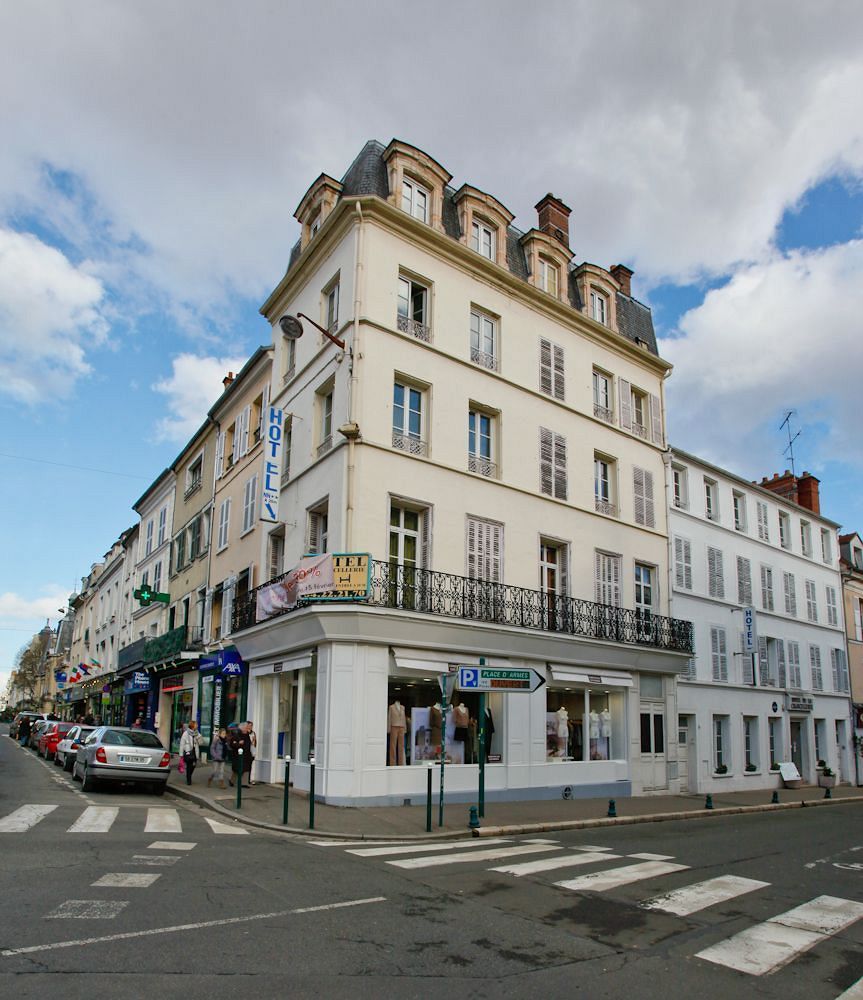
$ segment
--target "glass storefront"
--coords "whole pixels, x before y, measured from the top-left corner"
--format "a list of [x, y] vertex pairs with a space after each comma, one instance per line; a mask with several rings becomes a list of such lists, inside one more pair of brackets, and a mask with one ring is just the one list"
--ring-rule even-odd
[[297, 671], [279, 674], [278, 686], [277, 757], [283, 757], [287, 754], [294, 756], [295, 711], [297, 702], [298, 682]]
[[625, 694], [601, 688], [551, 685], [547, 688], [546, 703], [546, 758], [550, 761], [601, 761], [626, 759], [624, 735], [625, 717]]
[[314, 752], [315, 714], [316, 710], [317, 669], [316, 665], [300, 671], [302, 685], [302, 704], [300, 728], [300, 744], [298, 748], [298, 761], [308, 761], [310, 754]]
[[178, 753], [180, 737], [186, 724], [192, 720], [193, 698], [193, 688], [183, 688], [172, 690], [168, 688], [171, 698], [170, 752]]

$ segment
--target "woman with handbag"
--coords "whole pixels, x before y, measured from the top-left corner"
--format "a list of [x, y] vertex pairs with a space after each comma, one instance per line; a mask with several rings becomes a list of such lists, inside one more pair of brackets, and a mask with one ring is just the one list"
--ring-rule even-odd
[[191, 785], [193, 772], [197, 761], [198, 749], [203, 739], [198, 731], [196, 721], [192, 720], [188, 724], [180, 738], [179, 753], [184, 768], [187, 785]]
[[220, 789], [226, 788], [225, 779], [225, 767], [228, 756], [227, 733], [226, 728], [221, 728], [214, 736], [210, 748], [210, 757], [214, 765], [214, 770], [207, 782], [208, 787], [212, 786], [214, 779], [218, 781]]

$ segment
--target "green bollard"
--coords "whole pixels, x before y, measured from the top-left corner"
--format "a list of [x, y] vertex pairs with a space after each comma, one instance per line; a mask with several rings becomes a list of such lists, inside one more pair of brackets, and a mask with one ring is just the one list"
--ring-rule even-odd
[[236, 808], [241, 811], [242, 799], [242, 782], [243, 772], [242, 768], [243, 762], [243, 748], [238, 748], [238, 764], [239, 770], [237, 774], [237, 789]]
[[474, 830], [480, 828], [480, 822], [478, 814], [478, 810], [476, 806], [471, 806], [469, 816], [469, 829]]
[[313, 753], [309, 758], [310, 768], [309, 810], [309, 829], [314, 829], [315, 817], [315, 757]]
[[614, 799], [610, 799], [608, 803], [607, 817], [612, 818], [617, 818], [616, 803]]
[[832, 799], [832, 794], [830, 786], [825, 788], [825, 793], [824, 798], [827, 799]]
[[427, 770], [427, 792], [426, 815], [426, 832], [430, 833], [432, 829], [432, 777], [434, 766], [434, 762], [429, 762]]
[[283, 825], [287, 825], [288, 821], [289, 797], [289, 789], [290, 765], [291, 759], [289, 755], [285, 755], [284, 795], [283, 806]]
[[707, 794], [704, 808], [712, 810], [714, 808], [713, 803], [712, 794]]
[[772, 794], [771, 804], [779, 804], [779, 795], [777, 790], [774, 790]]

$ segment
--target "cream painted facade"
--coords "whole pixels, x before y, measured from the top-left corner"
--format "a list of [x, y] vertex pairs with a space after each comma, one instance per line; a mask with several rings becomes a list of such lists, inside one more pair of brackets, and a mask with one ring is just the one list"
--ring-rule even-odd
[[[568, 270], [571, 253], [562, 241], [536, 229], [521, 235], [505, 229], [506, 210], [475, 195], [460, 225], [499, 222], [489, 260], [443, 226], [443, 190], [433, 192], [427, 222], [380, 195], [304, 200], [297, 216], [303, 224], [302, 250], [262, 310], [273, 325], [272, 404], [285, 412], [287, 432], [279, 526], [271, 530], [267, 551], [270, 570], [292, 568], [307, 551], [369, 552], [383, 573], [389, 560], [430, 574], [486, 580], [498, 587], [526, 588], [527, 600], [554, 601], [596, 617], [598, 605], [621, 608], [614, 620], [647, 622], [642, 642], [590, 636], [540, 621], [530, 628], [430, 614], [397, 599], [390, 608], [317, 604], [241, 630], [232, 637], [250, 668], [249, 702], [259, 733], [259, 775], [278, 781], [286, 751], [297, 759], [296, 782], [308, 787], [307, 756], [314, 751], [323, 798], [336, 803], [396, 803], [425, 792], [424, 769], [388, 759], [388, 707], [398, 695], [414, 699], [415, 716], [425, 720], [441, 670], [485, 656], [491, 663], [536, 669], [548, 683], [533, 696], [492, 696], [494, 731], [487, 781], [490, 797], [543, 797], [677, 791], [676, 678], [688, 661], [684, 651], [647, 640], [654, 616], [668, 615], [663, 397], [669, 366], [648, 347], [608, 324], [622, 323], [621, 309], [641, 310], [610, 271], [588, 265]], [[446, 171], [413, 148], [391, 143], [389, 183], [448, 183]], [[343, 351], [306, 322], [299, 341], [282, 336], [280, 318], [303, 313], [345, 340]], [[477, 764], [464, 762], [448, 772], [448, 788], [464, 801], [476, 795]], [[421, 321], [399, 312], [406, 290], [423, 301]], [[514, 240], [533, 269], [526, 277], [509, 268]], [[566, 738], [550, 732], [552, 714], [567, 710]], [[320, 191], [343, 191], [342, 182], [318, 180]], [[606, 323], [587, 315], [594, 294], [608, 305], [592, 306]], [[408, 725], [411, 751], [419, 727]], [[571, 304], [578, 284], [582, 309]]]

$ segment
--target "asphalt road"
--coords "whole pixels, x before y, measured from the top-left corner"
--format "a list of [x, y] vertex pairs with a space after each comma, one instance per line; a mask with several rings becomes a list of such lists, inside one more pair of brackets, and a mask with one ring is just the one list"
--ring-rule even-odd
[[271, 834], [230, 824], [182, 801], [125, 791], [83, 794], [70, 778], [2, 736], [0, 740], [0, 891], [5, 917], [0, 923], [0, 996], [122, 997], [227, 995], [239, 990], [253, 997], [378, 998], [525, 998], [529, 997], [666, 998], [671, 991], [704, 997], [836, 998], [863, 976], [863, 806], [853, 805], [691, 822], [660, 823], [526, 837], [426, 845], [335, 844]]

